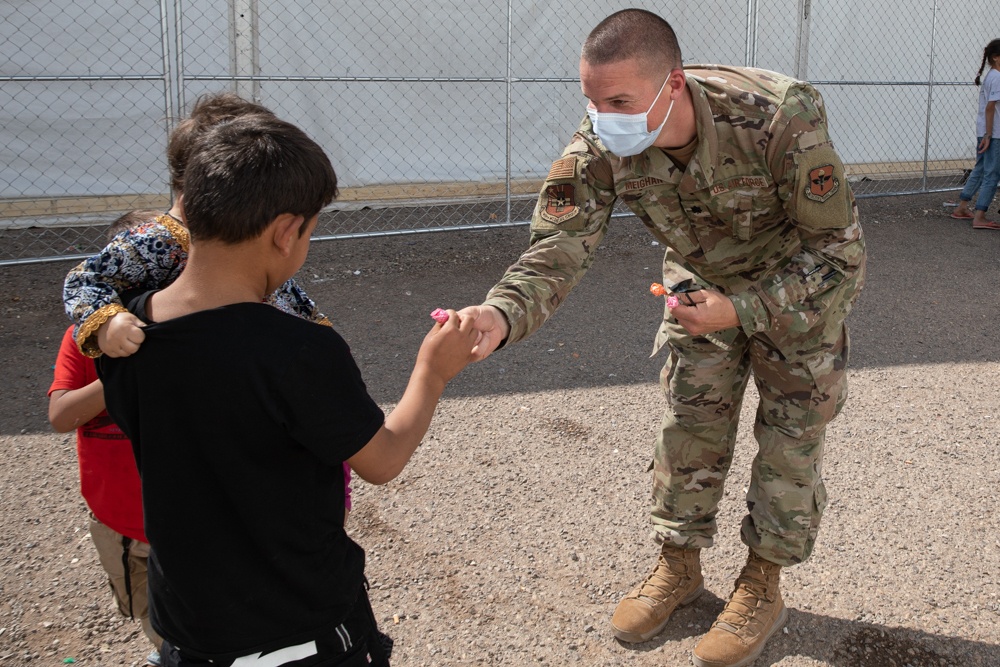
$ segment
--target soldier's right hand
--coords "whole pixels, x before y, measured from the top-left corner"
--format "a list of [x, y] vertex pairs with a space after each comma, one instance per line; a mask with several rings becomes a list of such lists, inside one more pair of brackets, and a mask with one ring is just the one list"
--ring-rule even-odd
[[110, 357], [126, 357], [135, 353], [144, 340], [145, 334], [142, 328], [146, 325], [140, 319], [130, 312], [119, 312], [97, 329], [97, 336], [98, 346], [104, 354]]
[[473, 350], [473, 357], [475, 361], [481, 361], [490, 355], [509, 335], [510, 326], [505, 315], [497, 307], [486, 305], [470, 306], [458, 311], [458, 315], [464, 320], [468, 319], [479, 335], [476, 346]]

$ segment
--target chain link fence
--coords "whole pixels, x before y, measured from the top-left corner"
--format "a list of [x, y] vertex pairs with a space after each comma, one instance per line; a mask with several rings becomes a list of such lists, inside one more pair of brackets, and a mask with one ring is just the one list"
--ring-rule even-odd
[[[579, 48], [586, 35], [603, 16], [636, 3], [586, 0], [382, 0], [280, 0], [169, 0], [113, 3], [108, 0], [0, 0], [0, 264], [86, 256], [104, 246], [104, 226], [126, 210], [170, 206], [165, 150], [168, 131], [199, 94], [227, 89], [263, 104], [304, 129], [326, 149], [338, 173], [343, 196], [322, 217], [314, 239], [523, 224], [530, 217], [538, 187], [585, 112], [578, 77]], [[665, 17], [677, 30], [686, 63], [725, 63], [774, 69], [814, 82], [825, 96], [833, 136], [859, 197], [956, 189], [974, 162], [977, 88], [972, 84], [996, 9], [982, 0], [813, 3], [809, 0], [707, 0], [701, 3], [647, 2], [640, 5]]]

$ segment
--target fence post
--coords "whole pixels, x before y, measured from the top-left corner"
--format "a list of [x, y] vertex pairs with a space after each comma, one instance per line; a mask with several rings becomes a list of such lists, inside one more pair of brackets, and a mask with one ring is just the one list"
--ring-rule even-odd
[[167, 0], [160, 0], [161, 53], [162, 57], [164, 106], [165, 121], [164, 125], [167, 136], [169, 138], [174, 117], [173, 96], [173, 82], [172, 69], [170, 63], [169, 34], [169, 26], [167, 10]]
[[811, 27], [811, 0], [799, 0], [799, 15], [798, 28], [796, 42], [796, 55], [795, 78], [803, 81], [808, 79], [808, 62], [809, 42]]
[[[259, 69], [259, 37], [257, 13], [257, 0], [230, 0], [230, 59], [231, 71], [234, 77], [256, 77]], [[246, 100], [259, 101], [259, 83], [256, 79], [235, 78], [235, 92]]]
[[925, 130], [925, 141], [923, 163], [922, 190], [926, 191], [928, 186], [928, 173], [929, 151], [930, 133], [934, 80], [935, 45], [936, 20], [938, 7], [937, 0], [933, 0], [932, 22], [930, 40], [930, 51], [928, 83], [927, 106]]
[[758, 11], [757, 0], [747, 0], [747, 20], [746, 33], [745, 56], [745, 67], [756, 67], [757, 56], [756, 51], [757, 43]]
[[184, 34], [184, 9], [182, 0], [174, 0], [174, 13], [175, 59], [176, 68], [175, 76], [177, 88], [178, 113], [182, 115], [186, 112], [185, 69], [183, 34]]
[[505, 192], [506, 222], [510, 224], [512, 217], [511, 187], [512, 175], [511, 158], [512, 146], [512, 85], [513, 81], [512, 62], [512, 42], [513, 38], [512, 13], [512, 0], [507, 1], [507, 26], [505, 87], [506, 85], [505, 118], [506, 147], [505, 154]]

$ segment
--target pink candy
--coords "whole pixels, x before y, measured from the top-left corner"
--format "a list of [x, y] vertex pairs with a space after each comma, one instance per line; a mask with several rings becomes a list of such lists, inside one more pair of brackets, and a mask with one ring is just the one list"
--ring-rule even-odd
[[439, 323], [443, 324], [447, 322], [449, 318], [449, 314], [444, 310], [440, 308], [437, 308], [430, 313], [430, 317]]
[[668, 291], [661, 283], [652, 283], [650, 287], [650, 292], [656, 296], [667, 296], [666, 303], [669, 308], [673, 308], [681, 304], [678, 297], [674, 295], [668, 295]]

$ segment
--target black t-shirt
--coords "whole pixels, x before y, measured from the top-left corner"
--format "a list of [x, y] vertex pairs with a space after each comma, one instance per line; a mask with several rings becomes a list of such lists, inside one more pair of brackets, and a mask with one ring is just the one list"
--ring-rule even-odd
[[[363, 582], [364, 552], [343, 530], [344, 496], [343, 461], [358, 452], [384, 424], [384, 413], [369, 396], [346, 342], [331, 328], [300, 319], [263, 304], [241, 303], [147, 325], [145, 341], [136, 355], [118, 359], [103, 357], [99, 364], [108, 411], [132, 441], [142, 481], [145, 529], [152, 548], [148, 575], [153, 625], [161, 635], [194, 656], [222, 659], [267, 651], [330, 635], [351, 609]], [[145, 294], [132, 310], [143, 317]]]

